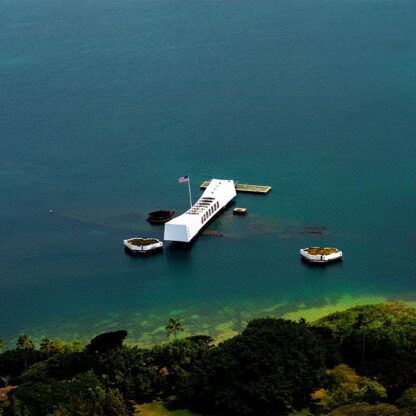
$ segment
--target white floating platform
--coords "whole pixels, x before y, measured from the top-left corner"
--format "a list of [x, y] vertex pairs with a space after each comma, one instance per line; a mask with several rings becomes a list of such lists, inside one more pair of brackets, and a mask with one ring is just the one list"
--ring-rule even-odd
[[300, 249], [300, 254], [302, 258], [310, 262], [315, 263], [327, 263], [342, 260], [342, 251], [335, 248], [329, 247], [309, 247], [307, 248]]
[[236, 192], [234, 180], [212, 179], [200, 199], [187, 211], [183, 214], [171, 220], [165, 224], [164, 233], [164, 240], [189, 243], [209, 221], [219, 214], [224, 207], [236, 196]]
[[129, 239], [123, 240], [124, 245], [126, 250], [134, 254], [147, 254], [163, 249], [163, 242], [157, 239], [153, 238], [134, 237]]

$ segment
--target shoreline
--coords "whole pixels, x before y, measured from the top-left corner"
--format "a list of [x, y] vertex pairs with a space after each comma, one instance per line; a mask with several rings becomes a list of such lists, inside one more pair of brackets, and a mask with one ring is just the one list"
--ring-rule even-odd
[[[10, 340], [3, 339], [8, 347], [13, 347], [15, 340], [22, 333], [29, 334], [37, 345], [42, 338], [59, 339], [64, 343], [79, 340], [84, 344], [98, 334], [121, 329], [126, 330], [129, 334], [124, 344], [130, 346], [137, 346], [141, 348], [149, 348], [167, 341], [165, 326], [170, 316], [181, 321], [184, 331], [178, 335], [178, 340], [195, 335], [207, 335], [212, 337], [215, 345], [241, 333], [249, 320], [261, 317], [269, 317], [289, 319], [296, 321], [303, 318], [310, 322], [314, 322], [322, 317], [335, 312], [340, 312], [355, 306], [383, 303], [392, 300], [402, 300], [383, 296], [371, 296], [367, 295], [355, 296], [349, 294], [333, 299], [328, 298], [316, 306], [304, 303], [290, 305], [287, 301], [255, 308], [255, 305], [247, 305], [239, 307], [226, 306], [207, 318], [201, 311], [193, 311], [189, 314], [185, 309], [172, 311], [158, 315], [151, 313], [147, 314], [137, 313], [126, 318], [118, 313], [112, 313], [88, 327], [87, 322], [68, 322], [52, 328], [38, 327], [31, 330], [24, 330], [16, 331], [14, 338]], [[416, 300], [402, 301], [408, 306], [416, 306]], [[57, 329], [61, 333], [56, 337]]]

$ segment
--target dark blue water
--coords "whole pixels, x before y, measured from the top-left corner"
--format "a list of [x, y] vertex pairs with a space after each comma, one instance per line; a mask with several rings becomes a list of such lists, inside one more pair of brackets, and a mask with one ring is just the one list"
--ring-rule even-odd
[[[250, 317], [261, 315], [308, 314], [367, 301], [390, 299], [414, 300], [416, 293], [416, 214], [415, 207], [416, 161], [416, 26], [414, 22], [416, 3], [412, 1], [117, 1], [0, 0], [0, 338], [10, 343], [23, 331], [37, 339], [42, 336], [85, 339], [101, 331], [126, 328], [133, 339], [146, 343], [164, 340], [164, 326], [171, 315], [181, 319], [187, 334], [202, 332], [220, 336], [239, 330]], [[131, 258], [123, 252], [122, 239], [136, 235], [162, 237], [164, 228], [152, 226], [145, 221], [148, 211], [169, 207], [180, 213], [188, 207], [187, 186], [177, 184], [177, 177], [190, 173], [194, 197], [200, 196], [199, 182], [214, 177], [273, 186], [269, 196], [239, 195], [237, 204], [249, 208], [248, 217], [234, 217], [229, 209], [207, 228], [223, 236], [202, 235], [187, 249], [168, 245], [162, 254], [148, 258]], [[344, 262], [323, 268], [311, 268], [299, 261], [298, 249], [308, 245], [332, 245], [344, 250]]]

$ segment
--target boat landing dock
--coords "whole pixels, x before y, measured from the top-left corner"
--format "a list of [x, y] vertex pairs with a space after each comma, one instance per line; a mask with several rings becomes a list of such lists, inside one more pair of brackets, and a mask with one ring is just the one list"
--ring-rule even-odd
[[[270, 187], [272, 186], [243, 184], [237, 183], [236, 187], [236, 191], [239, 192], [257, 193], [266, 194], [273, 188]], [[200, 189], [206, 189], [210, 182], [211, 181], [205, 181], [200, 184]]]

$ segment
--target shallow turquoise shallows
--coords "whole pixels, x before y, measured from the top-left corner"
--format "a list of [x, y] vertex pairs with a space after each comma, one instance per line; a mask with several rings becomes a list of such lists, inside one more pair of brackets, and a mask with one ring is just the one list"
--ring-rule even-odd
[[[128, 329], [130, 341], [148, 344], [166, 339], [164, 328], [169, 317], [180, 318], [186, 334], [207, 333], [221, 338], [240, 330], [251, 317], [264, 315], [313, 318], [325, 312], [357, 303], [392, 299], [415, 300], [416, 291], [416, 24], [416, 1], [285, 0], [271, 1], [3, 0], [0, 5], [0, 337], [11, 346], [22, 332], [39, 338], [86, 339], [100, 332], [115, 329]], [[194, 200], [201, 194], [199, 183], [214, 176], [274, 187], [267, 196], [238, 194], [236, 206], [248, 207], [248, 216], [237, 217], [228, 208], [189, 248], [167, 244], [162, 254], [144, 258], [132, 258], [124, 253], [122, 239], [135, 236], [163, 237], [163, 226], [153, 226], [145, 221], [149, 211], [168, 208], [180, 213], [189, 207], [187, 186], [178, 184], [178, 177], [190, 174]], [[324, 267], [312, 267], [300, 262], [299, 249], [311, 245], [335, 246], [344, 251], [344, 262]]]

